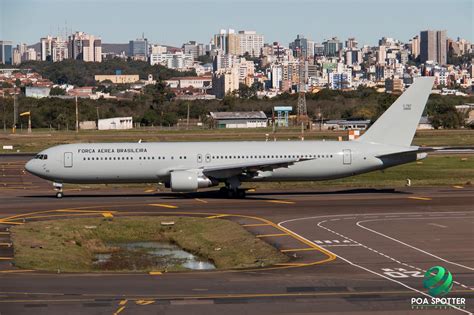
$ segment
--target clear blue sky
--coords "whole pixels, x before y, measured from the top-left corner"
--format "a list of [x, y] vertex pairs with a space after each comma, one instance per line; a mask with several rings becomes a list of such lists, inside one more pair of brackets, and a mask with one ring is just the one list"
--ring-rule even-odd
[[16, 43], [23, 42], [30, 44], [38, 42], [40, 37], [58, 33], [58, 27], [64, 28], [65, 23], [71, 29], [101, 36], [104, 43], [125, 43], [140, 36], [143, 31], [150, 42], [179, 46], [189, 40], [208, 43], [213, 34], [224, 28], [255, 30], [265, 35], [265, 42], [279, 41], [286, 45], [295, 38], [296, 34], [303, 34], [308, 38], [320, 42], [326, 38], [337, 36], [344, 40], [348, 37], [356, 37], [360, 44], [375, 45], [382, 36], [392, 37], [405, 41], [425, 29], [446, 29], [450, 38], [460, 37], [473, 41], [474, 0], [336, 0], [239, 0], [154, 0], [0, 0], [0, 40], [12, 40]]

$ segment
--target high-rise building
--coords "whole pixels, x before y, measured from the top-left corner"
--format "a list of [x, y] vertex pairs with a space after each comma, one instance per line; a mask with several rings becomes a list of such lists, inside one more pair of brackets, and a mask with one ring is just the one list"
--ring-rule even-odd
[[341, 42], [336, 38], [338, 37], [333, 37], [333, 38], [324, 42], [323, 41], [324, 51], [324, 55], [327, 56], [334, 56], [338, 55], [339, 50], [342, 50], [342, 42]]
[[19, 65], [21, 62], [21, 57], [20, 50], [18, 48], [14, 48], [13, 51], [13, 55], [12, 64], [15, 65]]
[[314, 48], [314, 52], [315, 56], [324, 56], [324, 46], [323, 44], [315, 43]]
[[293, 52], [293, 56], [298, 58], [301, 57], [305, 59], [308, 58], [313, 58], [314, 56], [314, 48], [315, 44], [314, 41], [309, 40], [304, 37], [304, 35], [297, 35], [296, 39], [291, 43], [290, 43], [289, 47]]
[[411, 40], [411, 53], [413, 57], [413, 58], [417, 59], [420, 54], [420, 40], [419, 36], [414, 36]]
[[345, 53], [345, 57], [346, 65], [350, 66], [355, 65], [359, 65], [362, 61], [362, 53], [360, 50], [354, 49], [350, 49], [352, 50], [347, 50]]
[[57, 37], [48, 36], [40, 39], [41, 51], [41, 60], [46, 62], [46, 60], [55, 62], [64, 60], [68, 58], [68, 42], [64, 39]]
[[12, 41], [2, 41], [4, 40], [0, 41], [0, 64], [5, 64], [12, 65], [13, 63], [13, 45]]
[[382, 65], [384, 65], [386, 61], [386, 54], [387, 56], [386, 50], [386, 46], [382, 45], [380, 45], [376, 53], [376, 60], [377, 64]]
[[38, 58], [36, 50], [33, 48], [28, 48], [24, 54], [22, 56], [22, 60], [24, 61], [37, 60]]
[[82, 32], [77, 32], [69, 36], [69, 43], [68, 47], [69, 57], [73, 59], [82, 60], [88, 62], [102, 62], [102, 47], [100, 38], [93, 35], [86, 34]]
[[150, 64], [153, 65], [159, 64], [167, 67], [171, 69], [188, 69], [192, 66], [194, 61], [193, 56], [189, 54], [184, 54], [182, 51], [178, 51], [174, 53], [166, 53], [150, 54]]
[[346, 42], [345, 43], [347, 49], [351, 50], [353, 49], [357, 49], [358, 42], [354, 39], [356, 38], [348, 38]]
[[233, 92], [234, 91], [239, 89], [239, 71], [237, 67], [234, 67], [226, 69], [214, 73], [212, 79], [212, 90], [214, 95], [218, 98], [222, 99], [225, 95]]
[[447, 58], [446, 31], [437, 31], [427, 30], [420, 32], [420, 61], [424, 63], [428, 61], [433, 61], [438, 63], [442, 65], [446, 64]]
[[130, 40], [129, 43], [129, 56], [135, 59], [146, 60], [147, 60], [149, 55], [148, 41], [142, 34], [142, 38], [138, 38], [135, 40]]
[[163, 54], [167, 53], [167, 48], [166, 46], [162, 46], [157, 44], [154, 44], [150, 46], [151, 55], [152, 54]]
[[204, 55], [205, 53], [205, 49], [203, 44], [197, 44], [197, 42], [195, 41], [190, 41], [187, 43], [183, 44], [182, 48], [183, 48], [185, 54], [189, 54], [193, 56], [194, 59], [196, 59], [200, 56]]
[[264, 36], [256, 33], [255, 31], [240, 31], [237, 33], [232, 29], [227, 30], [221, 29], [219, 34], [214, 35], [213, 41], [216, 49], [220, 50], [224, 52], [224, 54], [238, 55], [243, 55], [247, 53], [251, 56], [255, 57], [259, 56], [262, 49], [264, 45]]
[[436, 48], [437, 54], [437, 60], [439, 64], [444, 65], [447, 63], [447, 41], [446, 30], [436, 31], [436, 44], [437, 50]]
[[264, 36], [256, 33], [255, 31], [239, 31], [238, 35], [239, 39], [239, 46], [240, 50], [238, 54], [243, 55], [247, 53], [253, 57], [258, 57], [264, 45]]

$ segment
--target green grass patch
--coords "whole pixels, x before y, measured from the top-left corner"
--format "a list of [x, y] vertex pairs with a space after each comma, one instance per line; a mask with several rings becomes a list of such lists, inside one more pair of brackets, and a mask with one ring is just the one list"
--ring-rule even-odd
[[[19, 268], [49, 271], [74, 272], [83, 272], [100, 271], [93, 263], [96, 253], [110, 253], [118, 250], [113, 244], [136, 242], [168, 242], [176, 244], [183, 249], [211, 262], [219, 269], [230, 269], [260, 267], [271, 265], [287, 261], [288, 257], [267, 243], [257, 238], [236, 223], [226, 220], [189, 217], [116, 217], [111, 220], [100, 218], [91, 218], [69, 219], [28, 223], [24, 225], [12, 227], [11, 231], [14, 248], [14, 263]], [[174, 226], [161, 226], [162, 221], [175, 221]], [[133, 268], [137, 271], [148, 271], [157, 269], [148, 267]], [[129, 269], [124, 268], [116, 271], [124, 271]], [[170, 269], [179, 270], [183, 268]]]

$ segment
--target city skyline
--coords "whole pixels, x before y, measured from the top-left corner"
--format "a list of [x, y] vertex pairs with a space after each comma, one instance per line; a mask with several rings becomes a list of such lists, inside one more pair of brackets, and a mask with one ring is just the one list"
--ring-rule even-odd
[[[266, 44], [277, 41], [285, 45], [292, 41], [298, 33], [318, 43], [337, 35], [341, 40], [354, 36], [361, 44], [376, 45], [378, 40], [384, 36], [393, 38], [406, 42], [422, 30], [435, 29], [443, 29], [448, 31], [448, 37], [454, 38], [461, 37], [473, 42], [472, 0], [462, 0], [447, 7], [445, 1], [430, 1], [422, 0], [415, 3], [404, 0], [396, 3], [370, 0], [351, 2], [347, 0], [327, 1], [310, 1], [300, 0], [291, 2], [295, 9], [295, 15], [288, 14], [288, 5], [281, 1], [261, 0], [257, 2], [227, 0], [218, 2], [177, 1], [173, 2], [142, 0], [132, 2], [126, 1], [74, 1], [65, 2], [60, 0], [32, 1], [19, 1], [5, 0], [0, 3], [1, 16], [0, 31], [0, 39], [11, 40], [15, 43], [25, 42], [29, 44], [37, 43], [40, 37], [47, 35], [55, 35], [66, 26], [71, 32], [80, 31], [100, 36], [105, 43], [128, 43], [129, 39], [139, 38], [143, 32], [150, 42], [180, 47], [184, 43], [190, 40], [206, 43], [222, 28], [231, 28], [237, 30], [254, 30], [264, 35]], [[131, 23], [123, 24], [123, 14], [139, 9], [137, 16], [127, 16]], [[26, 15], [34, 28], [21, 26]], [[306, 19], [307, 15], [322, 11], [328, 14], [314, 14], [316, 18]], [[351, 27], [346, 26], [351, 20], [358, 21], [357, 26]], [[304, 21], [300, 26], [292, 20]], [[407, 8], [416, 13], [407, 15]], [[232, 15], [225, 13], [231, 9]], [[334, 13], [335, 7], [341, 10]], [[394, 6], [387, 9], [386, 4]], [[184, 4], [188, 10], [181, 9]], [[244, 8], [245, 14], [239, 14]]]

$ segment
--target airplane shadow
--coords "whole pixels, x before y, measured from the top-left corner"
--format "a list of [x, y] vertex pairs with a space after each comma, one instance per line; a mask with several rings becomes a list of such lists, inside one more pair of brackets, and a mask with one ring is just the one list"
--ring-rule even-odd
[[[385, 188], [381, 189], [371, 188], [362, 188], [358, 189], [349, 189], [320, 191], [274, 191], [248, 192], [246, 198], [240, 200], [267, 200], [272, 199], [272, 196], [307, 196], [330, 195], [373, 194], [413, 194], [410, 192], [401, 191], [391, 188]], [[127, 198], [145, 198], [158, 197], [164, 199], [191, 199], [195, 198], [208, 199], [231, 199], [220, 193], [219, 190], [209, 190], [192, 193], [183, 193], [159, 192], [152, 194], [135, 193], [127, 194], [76, 194], [68, 195], [66, 192], [63, 198], [69, 199], [96, 198], [116, 198], [120, 197]], [[53, 199], [57, 199], [54, 193], [47, 195], [30, 195], [24, 196], [24, 198]]]

